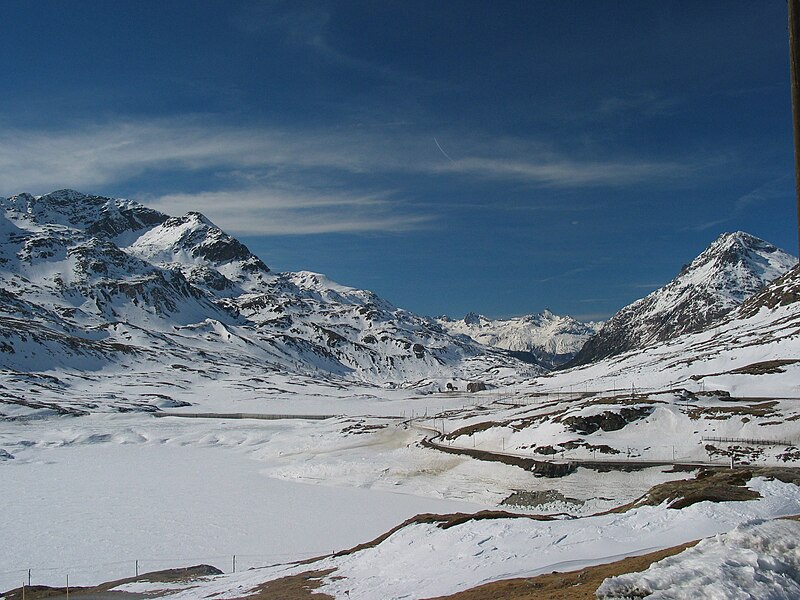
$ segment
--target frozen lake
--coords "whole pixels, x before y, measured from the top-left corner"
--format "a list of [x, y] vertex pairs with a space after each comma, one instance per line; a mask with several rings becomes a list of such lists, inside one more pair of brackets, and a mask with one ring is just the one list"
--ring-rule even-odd
[[12, 589], [27, 581], [27, 569], [32, 569], [32, 584], [64, 585], [67, 573], [72, 585], [83, 585], [134, 575], [137, 559], [140, 572], [207, 562], [229, 573], [236, 554], [237, 570], [324, 554], [370, 540], [413, 515], [424, 512], [474, 511], [485, 507], [474, 504], [365, 489], [321, 486], [268, 478], [260, 472], [260, 463], [227, 449], [192, 446], [100, 443], [37, 449], [21, 460], [0, 461], [0, 479], [4, 493], [3, 517], [0, 526], [0, 590]]

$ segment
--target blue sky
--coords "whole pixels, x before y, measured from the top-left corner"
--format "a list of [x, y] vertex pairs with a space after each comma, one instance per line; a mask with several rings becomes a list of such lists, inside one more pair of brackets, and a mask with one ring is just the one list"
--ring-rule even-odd
[[244, 1], [5, 1], [0, 4], [3, 38], [0, 59], [0, 195], [68, 188], [135, 199], [174, 215], [197, 209], [241, 239], [273, 269], [319, 271], [342, 283], [375, 291], [396, 304], [423, 314], [461, 316], [469, 310], [500, 317], [549, 309], [584, 319], [603, 318], [668, 281], [722, 232], [743, 229], [796, 253], [786, 0], [743, 1], [442, 1], [364, 2]]

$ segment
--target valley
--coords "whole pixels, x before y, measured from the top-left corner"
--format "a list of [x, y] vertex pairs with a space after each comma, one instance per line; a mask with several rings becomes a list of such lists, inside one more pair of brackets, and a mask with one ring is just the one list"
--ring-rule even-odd
[[142, 581], [124, 584], [118, 590], [172, 598], [242, 598], [281, 578], [319, 572], [319, 591], [335, 598], [427, 598], [460, 592], [489, 582], [580, 569], [721, 534], [750, 540], [740, 527], [800, 513], [800, 385], [800, 273], [793, 256], [743, 232], [723, 235], [671, 282], [602, 323], [583, 323], [546, 312], [505, 320], [469, 315], [462, 320], [415, 315], [375, 295], [309, 272], [273, 273], [264, 262], [198, 212], [174, 218], [135, 202], [62, 190], [37, 198], [26, 193], [0, 200], [0, 275], [0, 477], [9, 500], [0, 527], [0, 591], [18, 588], [29, 576], [39, 586], [90, 585], [156, 570], [208, 563], [226, 574], [166, 585]]

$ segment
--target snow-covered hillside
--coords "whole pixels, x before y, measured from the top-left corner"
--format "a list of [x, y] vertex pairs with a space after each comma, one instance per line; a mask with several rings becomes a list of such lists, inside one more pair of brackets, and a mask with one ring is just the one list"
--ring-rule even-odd
[[675, 279], [646, 297], [625, 307], [607, 321], [597, 335], [588, 340], [570, 365], [579, 365], [676, 337], [684, 333], [700, 331], [723, 317], [796, 264], [797, 259], [763, 240], [742, 232], [722, 234], [714, 243], [683, 269]]
[[385, 384], [439, 388], [452, 381], [459, 386], [472, 379], [491, 380], [513, 372], [515, 368], [532, 369], [503, 352], [482, 346], [470, 339], [450, 336], [435, 322], [398, 308], [370, 292], [342, 286], [314, 273], [274, 273], [242, 244], [196, 212], [173, 218], [134, 202], [62, 190], [38, 197], [26, 194], [0, 199], [0, 281], [0, 367], [14, 371], [30, 372], [64, 369], [97, 370], [120, 367], [148, 370], [179, 362], [220, 377], [232, 368], [248, 368], [258, 372], [281, 371]]
[[637, 390], [683, 387], [692, 391], [723, 390], [733, 395], [761, 397], [795, 397], [800, 395], [800, 301], [800, 266], [795, 266], [721, 320], [701, 332], [683, 335], [650, 346], [639, 351], [632, 351], [538, 379], [536, 384], [551, 389], [570, 387], [609, 390], [633, 387]]
[[511, 351], [519, 358], [551, 369], [567, 362], [573, 358], [589, 338], [598, 332], [603, 322], [582, 323], [568, 316], [559, 316], [546, 309], [541, 313], [506, 319], [491, 319], [471, 312], [458, 321], [443, 316], [437, 320], [449, 333], [466, 335], [482, 344]]

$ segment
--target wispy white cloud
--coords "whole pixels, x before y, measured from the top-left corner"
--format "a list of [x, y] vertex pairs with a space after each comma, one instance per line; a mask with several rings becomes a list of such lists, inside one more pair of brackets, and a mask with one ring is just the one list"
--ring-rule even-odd
[[132, 177], [150, 170], [194, 171], [208, 169], [244, 170], [258, 168], [305, 170], [325, 168], [354, 174], [372, 172], [411, 172], [522, 181], [545, 186], [563, 187], [622, 186], [658, 179], [683, 177], [702, 168], [702, 163], [669, 161], [659, 162], [635, 159], [588, 160], [564, 156], [535, 144], [505, 140], [461, 140], [458, 159], [448, 160], [442, 156], [431, 137], [423, 137], [414, 132], [363, 130], [340, 128], [314, 131], [212, 124], [200, 117], [190, 118], [140, 121], [126, 120], [52, 131], [0, 129], [0, 192], [34, 188], [44, 190], [65, 185], [94, 186]]
[[572, 277], [589, 271], [589, 267], [578, 267], [544, 278], [532, 280], [536, 283], [545, 283], [553, 281]]
[[673, 113], [682, 100], [675, 96], [666, 96], [661, 93], [650, 90], [619, 96], [607, 97], [601, 100], [597, 109], [598, 115], [609, 117], [639, 116], [644, 117], [665, 116]]
[[594, 161], [572, 160], [564, 158], [545, 158], [541, 160], [528, 160], [493, 158], [475, 158], [460, 158], [437, 168], [438, 172], [451, 172], [500, 179], [514, 179], [551, 187], [567, 188], [623, 186], [654, 180], [670, 179], [685, 176], [689, 167], [680, 163], [637, 161]]
[[149, 171], [198, 171], [206, 169], [223, 169], [231, 171], [264, 167], [300, 169], [322, 167], [358, 172], [368, 167], [359, 154], [350, 151], [351, 140], [332, 131], [312, 133], [263, 128], [233, 127], [207, 124], [199, 117], [182, 119], [135, 121], [128, 120], [50, 131], [8, 129], [0, 130], [0, 191], [7, 192], [28, 189], [44, 190], [67, 185], [75, 187], [96, 186], [131, 178]]
[[261, 187], [234, 191], [209, 191], [193, 194], [169, 194], [152, 199], [147, 205], [170, 214], [181, 214], [191, 211], [202, 212], [223, 229], [242, 235], [301, 235], [331, 233], [385, 232], [392, 233], [413, 230], [428, 226], [432, 219], [429, 215], [400, 213], [387, 197], [322, 194], [300, 194], [276, 188]]
[[[433, 137], [407, 129], [371, 127], [312, 130], [221, 124], [206, 116], [154, 120], [121, 120], [43, 131], [0, 127], [0, 196], [21, 192], [42, 193], [65, 187], [93, 191], [134, 181], [144, 197], [154, 197], [171, 214], [184, 209], [204, 210], [236, 233], [318, 233], [332, 231], [397, 231], [420, 227], [432, 221], [433, 203], [396, 190], [376, 190], [367, 180], [374, 174], [413, 176], [472, 178], [556, 188], [616, 187], [684, 176], [697, 167], [675, 162], [655, 162], [640, 160], [586, 160], [568, 157], [548, 149], [544, 144], [529, 141], [458, 136], [457, 159], [443, 156]], [[167, 175], [174, 181], [211, 180], [215, 185], [190, 185], [203, 193], [180, 193], [166, 196], [146, 183], [155, 175]], [[231, 209], [218, 217], [220, 205]]]

